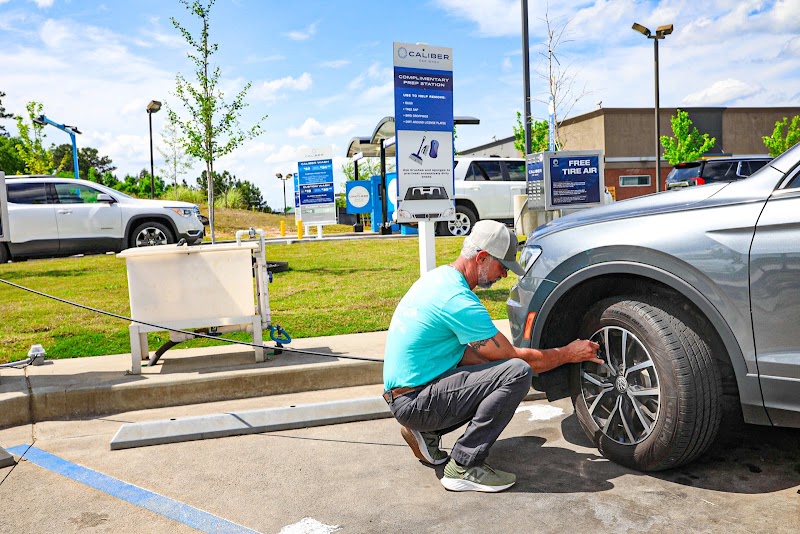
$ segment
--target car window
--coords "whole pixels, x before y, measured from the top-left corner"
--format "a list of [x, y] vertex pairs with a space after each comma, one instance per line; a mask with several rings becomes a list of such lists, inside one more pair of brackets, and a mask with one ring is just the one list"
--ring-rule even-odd
[[468, 169], [465, 177], [465, 181], [481, 181], [486, 180], [480, 168], [477, 163], [473, 162]]
[[509, 181], [526, 181], [526, 167], [525, 162], [519, 161], [521, 162], [507, 162], [505, 163], [508, 174]]
[[693, 165], [691, 166], [683, 166], [675, 167], [669, 174], [667, 180], [670, 182], [679, 182], [686, 181], [692, 178], [696, 178], [699, 174], [701, 169], [700, 165]]
[[482, 171], [485, 177], [485, 179], [493, 181], [503, 181], [503, 176], [500, 161], [484, 161], [482, 162], [474, 162], [473, 165], [477, 165]]
[[80, 184], [56, 183], [54, 185], [59, 203], [65, 204], [86, 203], [97, 203], [97, 197], [101, 192], [86, 185]]
[[731, 161], [719, 162], [707, 161], [703, 173], [703, 178], [707, 181], [717, 181], [732, 180], [736, 178], [736, 171], [737, 163]]
[[798, 172], [785, 188], [787, 189], [796, 188], [800, 188], [800, 172]]
[[749, 164], [749, 174], [753, 174], [754, 173], [765, 166], [769, 163], [768, 161], [758, 160], [752, 160], [748, 162]]
[[14, 183], [10, 181], [7, 182], [8, 202], [19, 204], [47, 204], [46, 184], [42, 183]]

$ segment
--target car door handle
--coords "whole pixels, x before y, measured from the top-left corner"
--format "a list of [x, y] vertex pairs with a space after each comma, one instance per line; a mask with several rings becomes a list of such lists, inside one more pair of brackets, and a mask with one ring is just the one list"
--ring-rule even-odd
[[59, 212], [57, 213], [62, 214], [71, 214], [72, 212], [72, 210], [70, 209], [61, 209], [57, 211]]

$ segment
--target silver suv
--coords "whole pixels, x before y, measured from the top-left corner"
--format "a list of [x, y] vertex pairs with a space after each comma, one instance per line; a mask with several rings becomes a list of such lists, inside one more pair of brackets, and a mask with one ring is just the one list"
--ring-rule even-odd
[[492, 219], [509, 224], [513, 224], [514, 214], [514, 195], [526, 195], [526, 172], [524, 159], [499, 158], [495, 157], [465, 157], [457, 156], [455, 160], [454, 174], [455, 204], [455, 220], [440, 222], [437, 230], [440, 235], [468, 235], [477, 220]]
[[184, 239], [190, 244], [200, 243], [204, 234], [204, 228], [199, 218], [198, 206], [186, 202], [137, 199], [94, 182], [49, 176], [27, 177], [6, 177], [9, 229], [6, 243], [0, 243], [0, 264], [15, 259], [95, 253], [116, 252], [132, 247], [168, 244]]
[[734, 407], [748, 423], [800, 428], [800, 339], [796, 334], [800, 319], [800, 143], [745, 180], [715, 183], [632, 199], [566, 216], [540, 227], [530, 234], [519, 260], [527, 270], [512, 289], [507, 304], [514, 344], [523, 347], [558, 347], [580, 337], [598, 341], [604, 365], [588, 363], [563, 366], [534, 378], [534, 387], [546, 392], [550, 400], [571, 395], [577, 417], [585, 433], [607, 458], [636, 469], [648, 471], [668, 469], [691, 461], [705, 452], [716, 437], [725, 407]]

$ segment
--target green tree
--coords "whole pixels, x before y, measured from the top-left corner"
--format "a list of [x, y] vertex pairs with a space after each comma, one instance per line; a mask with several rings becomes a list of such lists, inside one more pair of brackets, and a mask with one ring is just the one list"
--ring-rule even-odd
[[0, 134], [0, 171], [6, 172], [6, 175], [23, 174], [25, 170], [25, 164], [21, 157], [17, 147], [22, 141], [16, 137], [7, 137]]
[[29, 125], [21, 115], [15, 118], [21, 142], [16, 148], [20, 157], [24, 163], [26, 174], [49, 174], [52, 169], [52, 155], [44, 148], [43, 141], [45, 136], [43, 132], [44, 125], [36, 123], [32, 120], [43, 114], [43, 104], [34, 101], [26, 103]]
[[[98, 149], [90, 147], [80, 147], [78, 151], [79, 175], [81, 179], [89, 179], [89, 172], [92, 167], [98, 173], [98, 177], [106, 172], [117, 170], [109, 156], [100, 156]], [[52, 154], [53, 166], [57, 171], [65, 170], [69, 170], [74, 177], [73, 164], [72, 144], [62, 144], [57, 146], [51, 145], [50, 153]]]
[[[187, 54], [195, 66], [195, 83], [190, 83], [180, 73], [176, 77], [176, 95], [190, 116], [189, 120], [182, 121], [172, 109], [168, 111], [170, 122], [178, 126], [186, 140], [186, 149], [191, 156], [205, 162], [207, 175], [213, 176], [213, 164], [215, 160], [231, 152], [247, 140], [261, 134], [261, 124], [266, 115], [248, 130], [240, 129], [239, 122], [241, 112], [247, 105], [244, 100], [251, 83], [247, 83], [231, 102], [225, 102], [223, 93], [218, 87], [220, 79], [220, 68], [210, 66], [210, 56], [219, 49], [217, 43], [209, 43], [209, 31], [210, 11], [215, 0], [210, 0], [204, 5], [198, 0], [190, 4], [188, 0], [180, 0], [187, 10], [201, 22], [202, 27], [197, 38], [173, 17], [169, 19], [193, 50]], [[209, 224], [212, 242], [215, 243], [213, 187], [208, 189], [209, 211]]]
[[[159, 174], [161, 174], [169, 181], [173, 183], [177, 201], [178, 189], [178, 178], [192, 168], [192, 162], [191, 157], [186, 153], [185, 140], [181, 137], [177, 127], [173, 122], [167, 121], [161, 131], [161, 137], [164, 148], [158, 146], [158, 151], [164, 159], [164, 166], [159, 169]], [[169, 112], [170, 108], [165, 102], [164, 105], [165, 109]]]
[[[537, 121], [532, 121], [531, 136], [531, 142], [532, 152], [538, 152], [547, 151], [549, 146], [549, 130], [547, 120]], [[525, 155], [525, 132], [522, 121], [522, 114], [518, 110], [517, 115], [517, 123], [514, 127], [514, 146], [520, 154]], [[557, 150], [560, 144], [556, 142]]]
[[793, 146], [800, 141], [800, 116], [794, 116], [790, 124], [786, 116], [782, 121], [776, 121], [775, 127], [771, 136], [764, 136], [762, 139], [771, 156], [775, 157], [781, 154]]
[[[6, 109], [2, 104], [2, 98], [6, 97], [6, 92], [0, 91], [0, 119], [13, 119], [16, 117], [11, 113], [6, 113]], [[0, 137], [10, 137], [4, 126], [0, 124]]]
[[683, 162], [696, 160], [702, 156], [714, 146], [716, 139], [705, 133], [701, 135], [697, 129], [693, 127], [687, 112], [678, 109], [677, 114], [670, 119], [674, 137], [660, 136], [660, 142], [664, 150], [664, 157], [671, 166]]

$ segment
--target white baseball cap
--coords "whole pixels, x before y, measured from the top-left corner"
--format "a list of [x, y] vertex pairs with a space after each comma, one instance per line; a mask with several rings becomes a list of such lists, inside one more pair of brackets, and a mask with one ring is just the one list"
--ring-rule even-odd
[[470, 234], [466, 239], [481, 250], [485, 251], [500, 262], [508, 269], [520, 276], [524, 275], [525, 271], [520, 264], [516, 261], [518, 241], [514, 232], [503, 224], [493, 220], [481, 220], [475, 224]]

